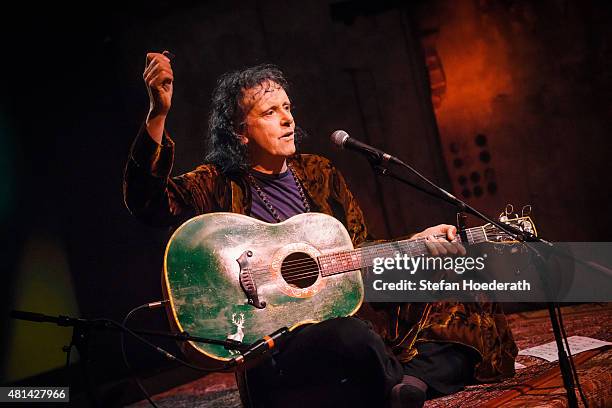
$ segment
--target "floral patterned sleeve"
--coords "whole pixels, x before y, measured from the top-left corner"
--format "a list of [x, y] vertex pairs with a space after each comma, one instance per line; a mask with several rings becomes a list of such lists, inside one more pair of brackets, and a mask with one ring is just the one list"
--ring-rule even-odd
[[331, 197], [338, 202], [342, 206], [345, 219], [344, 223], [355, 247], [365, 242], [368, 237], [368, 232], [363, 213], [357, 201], [350, 190], [341, 172], [330, 164], [331, 168], [330, 178], [331, 176]]
[[195, 170], [177, 177], [169, 177], [172, 170], [174, 155], [174, 143], [165, 131], [161, 145], [152, 140], [143, 128], [139, 133], [132, 147], [124, 173], [123, 191], [125, 203], [132, 214], [147, 224], [157, 226], [175, 226], [198, 214], [213, 211], [212, 191], [215, 177], [209, 166], [202, 166]]

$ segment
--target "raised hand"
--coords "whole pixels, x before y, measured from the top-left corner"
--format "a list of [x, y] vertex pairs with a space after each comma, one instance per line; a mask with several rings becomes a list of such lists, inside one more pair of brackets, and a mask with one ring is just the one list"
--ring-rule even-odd
[[173, 73], [169, 56], [171, 55], [167, 50], [162, 53], [148, 53], [146, 56], [146, 67], [143, 76], [148, 92], [150, 104], [149, 111], [146, 124], [148, 133], [157, 143], [161, 143], [162, 136], [166, 117], [170, 109], [173, 90]]

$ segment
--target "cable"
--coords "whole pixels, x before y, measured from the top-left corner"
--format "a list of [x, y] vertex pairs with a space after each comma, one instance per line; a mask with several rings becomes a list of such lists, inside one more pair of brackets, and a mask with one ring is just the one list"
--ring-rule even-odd
[[[158, 408], [151, 398], [149, 394], [131, 366], [127, 358], [125, 343], [125, 332], [121, 331], [120, 337], [121, 343], [121, 348], [123, 361], [132, 379], [136, 384], [144, 396], [147, 400], [153, 407]], [[122, 325], [127, 327], [127, 323], [131, 316], [136, 312], [144, 308], [148, 308], [148, 304], [144, 304], [132, 309], [130, 312], [129, 311], [123, 320]]]
[[97, 321], [102, 322], [110, 323], [131, 335], [147, 345], [154, 350], [162, 354], [168, 358], [181, 364], [192, 369], [203, 372], [216, 372], [228, 369], [234, 366], [231, 364], [224, 364], [219, 367], [214, 369], [196, 366], [185, 361], [179, 358], [162, 348], [152, 343], [145, 339], [141, 336], [130, 329], [119, 323], [113, 320], [109, 319], [96, 319]]
[[121, 329], [121, 346], [124, 363], [132, 375], [132, 377], [142, 392], [145, 397], [151, 405], [157, 408], [157, 405], [153, 402], [142, 384], [129, 364], [125, 350], [124, 333], [127, 333], [156, 351], [162, 354], [169, 359], [177, 362], [182, 365], [195, 370], [203, 372], [215, 372], [225, 370], [231, 367], [229, 363], [215, 369], [212, 369], [196, 366], [185, 361], [172, 354], [166, 350], [152, 343], [130, 329], [126, 325], [127, 322], [134, 313], [142, 309], [155, 307], [167, 302], [168, 301], [160, 301], [141, 305], [133, 309], [127, 314], [122, 323], [119, 323], [110, 319], [95, 319], [94, 321], [109, 323]]
[[66, 362], [66, 369], [68, 370], [70, 363], [71, 351], [72, 347], [71, 346], [67, 346], [66, 353], [67, 353]]
[[64, 349], [67, 355], [66, 358], [65, 370], [66, 374], [65, 379], [67, 382], [67, 384], [69, 387], [72, 381], [72, 377], [70, 371], [70, 360], [71, 354], [72, 344], [71, 344], [67, 346], [66, 345]]

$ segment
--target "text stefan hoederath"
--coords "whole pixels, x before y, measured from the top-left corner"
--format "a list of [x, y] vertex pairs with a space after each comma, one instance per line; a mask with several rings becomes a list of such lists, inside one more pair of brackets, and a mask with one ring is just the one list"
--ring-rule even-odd
[[422, 255], [421, 256], [411, 257], [406, 254], [396, 254], [395, 257], [378, 257], [373, 259], [373, 267], [372, 272], [377, 275], [381, 274], [386, 270], [404, 270], [408, 272], [412, 275], [418, 270], [426, 271], [429, 270], [452, 270], [458, 274], [462, 274], [467, 271], [481, 271], [485, 268], [484, 257], [434, 257]]
[[[406, 271], [412, 276], [418, 271], [454, 271], [458, 276], [466, 272], [479, 272], [484, 270], [486, 256], [476, 257], [435, 257], [423, 255], [412, 257], [405, 254], [396, 254], [395, 257], [382, 257], [374, 258], [372, 272], [380, 276], [383, 272], [396, 270]], [[427, 279], [421, 279], [418, 283], [405, 278], [397, 282], [386, 282], [381, 279], [377, 279], [372, 282], [372, 288], [376, 291], [461, 291], [465, 292], [472, 291], [531, 291], [531, 284], [525, 279], [512, 282], [499, 282], [495, 279], [489, 282], [471, 279], [462, 281], [462, 285], [458, 282], [449, 282], [442, 279], [433, 282]]]

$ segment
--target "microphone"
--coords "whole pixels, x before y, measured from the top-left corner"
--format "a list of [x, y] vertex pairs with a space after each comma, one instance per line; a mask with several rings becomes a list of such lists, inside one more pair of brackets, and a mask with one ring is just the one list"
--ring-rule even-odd
[[240, 365], [245, 363], [245, 362], [259, 357], [269, 350], [275, 348], [280, 342], [282, 340], [289, 335], [289, 331], [287, 327], [282, 327], [271, 334], [266, 336], [252, 344], [251, 346], [239, 356], [234, 358], [230, 362], [231, 365]]
[[49, 316], [39, 313], [29, 312], [25, 311], [13, 310], [10, 313], [10, 317], [14, 319], [30, 321], [35, 322], [47, 322], [56, 323], [56, 319], [54, 319]]
[[366, 155], [369, 160], [379, 163], [383, 161], [399, 164], [403, 164], [403, 162], [397, 158], [376, 148], [366, 144], [356, 139], [349, 136], [348, 133], [342, 130], [335, 130], [330, 137], [331, 142], [342, 149], [350, 149]]

